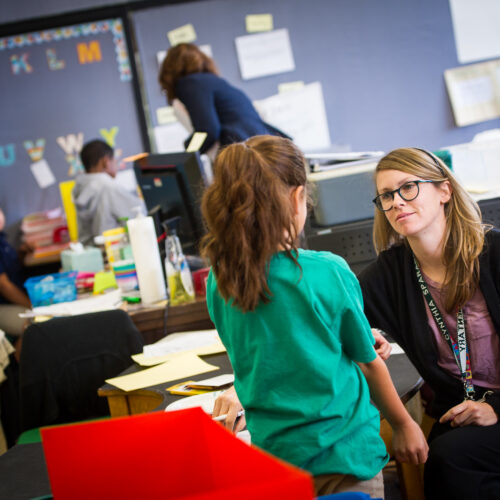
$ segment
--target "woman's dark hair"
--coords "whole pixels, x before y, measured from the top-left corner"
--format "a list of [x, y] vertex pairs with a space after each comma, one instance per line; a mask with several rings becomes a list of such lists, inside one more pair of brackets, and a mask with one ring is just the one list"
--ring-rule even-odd
[[295, 223], [295, 214], [291, 196], [291, 188], [306, 186], [306, 164], [303, 154], [289, 139], [267, 135], [253, 137], [243, 142], [230, 145], [220, 151], [214, 164], [214, 181], [204, 194], [202, 201], [202, 211], [207, 227], [207, 232], [201, 243], [202, 254], [209, 259], [216, 277], [219, 292], [226, 301], [233, 299], [235, 304], [243, 311], [253, 311], [261, 301], [269, 302], [271, 294], [267, 281], [269, 263], [273, 254], [282, 249], [296, 264], [298, 229]]
[[168, 101], [171, 102], [176, 98], [175, 87], [178, 80], [185, 76], [196, 73], [208, 73], [219, 74], [214, 61], [200, 50], [196, 45], [187, 43], [181, 43], [169, 49], [161, 67], [158, 78], [160, 85], [167, 95]]

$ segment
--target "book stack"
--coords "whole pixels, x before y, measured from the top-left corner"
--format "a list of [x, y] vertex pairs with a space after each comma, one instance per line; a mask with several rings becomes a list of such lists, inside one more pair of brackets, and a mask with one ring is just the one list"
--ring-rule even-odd
[[63, 250], [69, 247], [69, 235], [65, 216], [61, 208], [54, 209], [30, 214], [23, 218], [21, 226], [22, 236], [22, 241], [26, 243], [29, 247], [33, 249], [32, 255], [34, 259], [46, 257], [60, 254]]

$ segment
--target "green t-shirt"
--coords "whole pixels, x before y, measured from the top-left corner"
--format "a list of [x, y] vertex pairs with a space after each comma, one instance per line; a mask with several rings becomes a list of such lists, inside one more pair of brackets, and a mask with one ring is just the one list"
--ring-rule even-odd
[[370, 401], [369, 387], [356, 362], [372, 362], [376, 357], [371, 330], [363, 312], [362, 296], [357, 279], [342, 258], [327, 252], [299, 250], [298, 260], [303, 273], [285, 253], [277, 253], [271, 258], [268, 281], [272, 296], [269, 304], [260, 303], [254, 311], [245, 313], [223, 300], [218, 293], [215, 277], [210, 273], [207, 284], [207, 302], [210, 315], [227, 350], [235, 375], [235, 388], [246, 413], [247, 425], [254, 444], [282, 459], [309, 471], [314, 475], [333, 473], [351, 474], [362, 480], [370, 479], [382, 469], [389, 458], [379, 432], [380, 420], [378, 411]]

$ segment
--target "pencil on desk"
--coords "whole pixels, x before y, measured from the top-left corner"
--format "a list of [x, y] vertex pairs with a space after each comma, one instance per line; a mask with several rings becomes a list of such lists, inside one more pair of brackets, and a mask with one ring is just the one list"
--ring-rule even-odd
[[[225, 421], [228, 416], [228, 414], [224, 414], [214, 417], [213, 418], [214, 421]], [[240, 410], [237, 414], [237, 418], [242, 416], [245, 412], [244, 410]]]

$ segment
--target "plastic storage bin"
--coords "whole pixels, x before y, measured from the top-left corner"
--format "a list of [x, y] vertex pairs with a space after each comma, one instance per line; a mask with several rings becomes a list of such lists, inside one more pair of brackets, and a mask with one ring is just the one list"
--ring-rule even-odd
[[124, 500], [148, 499], [197, 500], [240, 500], [273, 499], [313, 500], [313, 485], [309, 474], [242, 442], [203, 412], [200, 407], [169, 412], [156, 412], [128, 417], [40, 429], [52, 494], [59, 500], [117, 499]]
[[32, 277], [25, 281], [24, 285], [27, 291], [33, 307], [43, 306], [58, 303], [76, 300], [77, 296], [76, 281], [77, 271], [51, 274], [42, 276]]

